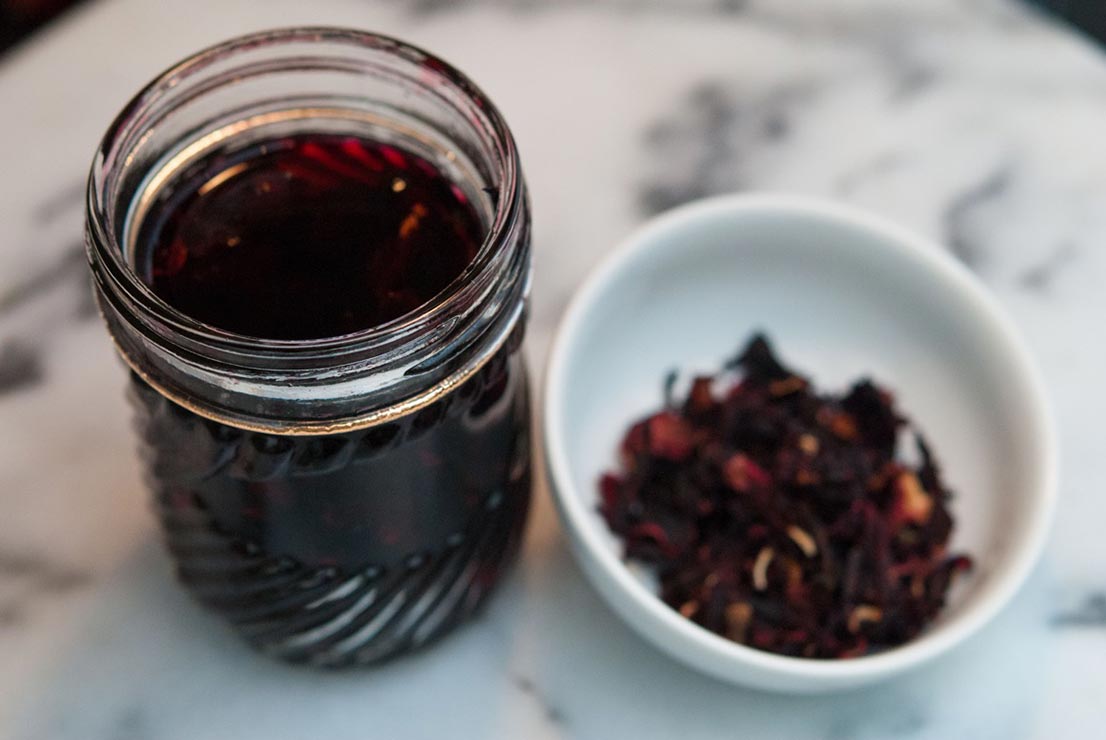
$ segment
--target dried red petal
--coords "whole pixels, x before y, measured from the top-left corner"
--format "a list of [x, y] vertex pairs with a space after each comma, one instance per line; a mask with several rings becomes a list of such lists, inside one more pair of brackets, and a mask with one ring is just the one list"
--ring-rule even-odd
[[765, 488], [771, 485], [771, 478], [768, 473], [749, 457], [741, 453], [737, 453], [726, 460], [723, 469], [723, 478], [732, 490], [741, 493], [748, 492], [757, 488]]
[[668, 535], [662, 527], [655, 523], [647, 522], [633, 526], [626, 534], [627, 540], [649, 540], [670, 557], [678, 555], [679, 551], [671, 541]]
[[915, 637], [940, 611], [952, 581], [972, 565], [969, 558], [946, 553], [953, 521], [945, 505], [949, 496], [930, 448], [918, 437], [921, 465], [910, 466], [896, 458], [897, 436], [905, 422], [894, 407], [892, 395], [868, 380], [855, 384], [844, 397], [815, 394], [808, 380], [778, 362], [764, 337], [758, 335], [732, 364], [744, 373], [728, 390], [718, 390], [716, 378], [695, 377], [686, 399], [673, 398], [674, 383], [666, 384], [665, 409], [631, 426], [622, 442], [622, 472], [600, 478], [600, 511], [612, 529], [624, 537], [626, 556], [656, 567], [663, 601], [705, 628], [760, 649], [807, 658], [851, 658], [899, 644]]
[[701, 414], [706, 413], [713, 409], [715, 405], [713, 394], [713, 379], [709, 377], [697, 377], [693, 382], [690, 390], [686, 407], [688, 412], [694, 414]]
[[924, 490], [917, 476], [913, 472], [905, 471], [896, 476], [894, 487], [894, 497], [889, 518], [892, 527], [908, 524], [922, 525], [928, 522], [932, 514], [934, 506], [933, 498]]
[[647, 434], [649, 451], [656, 457], [676, 462], [684, 460], [689, 457], [694, 449], [693, 430], [692, 426], [676, 413], [671, 411], [657, 414], [649, 418], [647, 425]]
[[601, 477], [600, 484], [600, 492], [602, 500], [602, 509], [605, 511], [616, 511], [619, 503], [620, 490], [622, 483], [618, 477], [611, 474], [605, 474]]

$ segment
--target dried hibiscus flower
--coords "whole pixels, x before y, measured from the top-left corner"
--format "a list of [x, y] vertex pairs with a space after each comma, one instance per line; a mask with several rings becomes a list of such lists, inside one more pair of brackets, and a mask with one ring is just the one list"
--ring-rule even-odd
[[663, 600], [685, 617], [732, 640], [775, 653], [813, 658], [856, 657], [903, 643], [917, 635], [942, 609], [953, 577], [971, 567], [970, 558], [946, 552], [953, 521], [946, 506], [950, 496], [929, 446], [916, 430], [913, 435], [920, 462], [913, 466], [897, 458], [898, 437], [908, 422], [894, 407], [892, 395], [869, 380], [860, 380], [843, 397], [816, 394], [809, 380], [781, 364], [766, 339], [758, 334], [727, 367], [741, 375], [722, 391], [722, 377], [695, 377], [685, 400], [673, 397], [674, 375], [666, 385], [666, 408], [634, 424], [621, 442], [621, 470], [600, 479], [601, 512], [611, 529], [623, 538], [626, 557], [656, 569]]

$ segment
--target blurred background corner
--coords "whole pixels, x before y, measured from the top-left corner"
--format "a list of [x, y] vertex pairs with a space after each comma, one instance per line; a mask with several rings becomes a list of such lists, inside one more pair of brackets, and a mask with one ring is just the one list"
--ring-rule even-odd
[[1106, 44], [1106, 3], [1101, 0], [1032, 0], [1032, 2], [1066, 21], [1101, 42]]
[[[15, 46], [21, 40], [71, 7], [95, 0], [0, 0], [0, 54]], [[1102, 43], [1106, 43], [1106, 0], [1020, 0], [1033, 4], [1062, 19]], [[409, 0], [413, 3], [419, 0]]]
[[6, 51], [32, 32], [57, 16], [70, 7], [79, 4], [80, 0], [0, 0], [0, 53]]

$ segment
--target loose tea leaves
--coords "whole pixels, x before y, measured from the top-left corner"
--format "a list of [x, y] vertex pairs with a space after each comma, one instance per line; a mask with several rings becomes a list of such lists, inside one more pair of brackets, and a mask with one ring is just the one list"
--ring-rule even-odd
[[844, 396], [818, 395], [808, 379], [781, 364], [765, 337], [758, 334], [726, 368], [737, 375], [723, 390], [728, 374], [695, 378], [685, 399], [676, 398], [671, 378], [666, 384], [666, 408], [632, 425], [621, 443], [621, 471], [602, 476], [600, 510], [612, 530], [623, 538], [626, 558], [654, 567], [664, 601], [685, 617], [729, 639], [775, 653], [812, 658], [845, 658], [859, 656], [908, 642], [939, 614], [954, 577], [972, 566], [970, 558], [946, 552], [953, 521], [946, 505], [950, 495], [929, 445], [915, 429], [912, 435], [919, 463], [911, 465], [898, 458], [898, 437], [910, 425], [895, 407], [892, 394], [868, 380], [858, 381]]

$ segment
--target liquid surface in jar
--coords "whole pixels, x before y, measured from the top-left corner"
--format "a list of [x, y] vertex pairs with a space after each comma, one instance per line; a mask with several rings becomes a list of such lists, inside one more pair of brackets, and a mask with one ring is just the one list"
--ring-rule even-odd
[[190, 165], [161, 195], [143, 219], [137, 243], [136, 270], [159, 297], [183, 313], [218, 328], [258, 338], [296, 340], [338, 336], [378, 326], [409, 313], [433, 299], [472, 262], [485, 236], [485, 226], [466, 194], [427, 159], [407, 150], [360, 137], [310, 132], [211, 155]]

